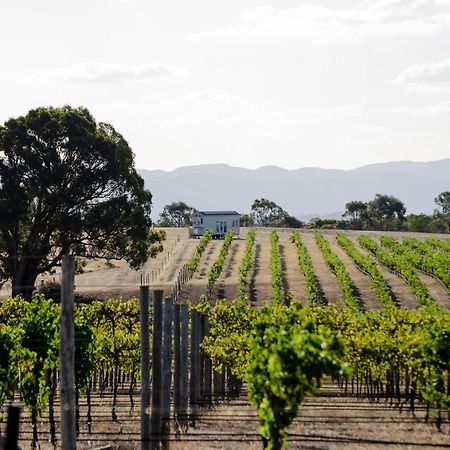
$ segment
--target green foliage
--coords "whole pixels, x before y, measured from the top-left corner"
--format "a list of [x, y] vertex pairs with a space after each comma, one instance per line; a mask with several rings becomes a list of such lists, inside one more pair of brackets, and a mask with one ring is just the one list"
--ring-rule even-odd
[[46, 382], [46, 371], [57, 368], [58, 364], [59, 329], [59, 307], [41, 295], [37, 295], [29, 303], [20, 324], [20, 344], [22, 348], [20, 362], [22, 375], [18, 385], [23, 401], [28, 408], [32, 417], [41, 417], [48, 403], [50, 389]]
[[273, 301], [276, 303], [282, 303], [284, 299], [283, 292], [283, 286], [282, 269], [281, 258], [279, 250], [279, 238], [276, 230], [272, 230], [270, 234], [270, 242], [271, 246], [270, 253], [270, 262], [271, 278]]
[[149, 255], [149, 257], [154, 258], [158, 255], [156, 254], [163, 252], [164, 248], [163, 247], [163, 242], [166, 238], [166, 233], [164, 230], [150, 229], [148, 233]]
[[389, 230], [391, 229], [396, 230], [402, 228], [402, 224], [405, 219], [405, 215], [406, 209], [403, 203], [396, 197], [383, 194], [376, 194], [374, 199], [368, 203], [367, 209], [367, 213], [370, 221], [376, 229], [383, 230]]
[[361, 245], [372, 253], [387, 269], [396, 274], [403, 277], [408, 284], [415, 295], [420, 306], [425, 306], [436, 305], [435, 300], [430, 295], [426, 287], [422, 282], [417, 274], [413, 269], [409, 260], [403, 255], [390, 253], [377, 244], [374, 240], [364, 235], [360, 235], [358, 239]]
[[212, 239], [212, 232], [209, 228], [201, 238], [194, 253], [191, 258], [188, 264], [188, 267], [191, 272], [196, 272], [198, 269], [201, 257], [201, 256], [207, 245]]
[[250, 230], [247, 235], [244, 255], [240, 266], [239, 267], [239, 272], [238, 295], [239, 299], [243, 299], [247, 298], [248, 276], [249, 272], [252, 267], [252, 261], [254, 244], [256, 236], [256, 232], [254, 230]]
[[251, 209], [252, 211], [250, 216], [254, 224], [264, 227], [279, 227], [300, 228], [304, 224], [294, 217], [289, 215], [283, 208], [272, 201], [263, 198], [254, 200]]
[[405, 216], [406, 210], [405, 206], [402, 201], [395, 197], [390, 195], [382, 194], [377, 193], [372, 201], [367, 202], [357, 201], [351, 201], [346, 204], [346, 208], [343, 216], [349, 217], [350, 220], [347, 221], [353, 229], [395, 230], [399, 230], [404, 229]]
[[450, 274], [449, 270], [450, 264], [450, 255], [445, 255], [437, 251], [433, 251], [431, 247], [424, 243], [416, 239], [405, 237], [403, 240], [403, 245], [391, 237], [383, 236], [379, 239], [383, 246], [406, 258], [410, 263], [414, 267], [432, 275], [442, 282], [450, 292]]
[[243, 227], [251, 227], [255, 225], [255, 223], [253, 217], [249, 214], [241, 214], [240, 219], [240, 225]]
[[314, 303], [324, 303], [325, 301], [321, 293], [321, 292], [311, 259], [304, 245], [300, 234], [298, 231], [294, 231], [291, 237], [291, 241], [295, 244], [297, 248], [298, 260], [299, 266], [305, 277], [306, 283], [306, 295], [309, 302]]
[[429, 238], [425, 239], [425, 243], [426, 243], [436, 249], [444, 253], [450, 253], [450, 239], [443, 240], [429, 237], [431, 238]]
[[440, 193], [435, 199], [435, 202], [438, 207], [435, 211], [434, 216], [438, 222], [443, 225], [444, 232], [450, 233], [450, 191]]
[[372, 285], [374, 289], [378, 300], [387, 308], [395, 307], [395, 301], [392, 293], [384, 278], [380, 269], [371, 257], [360, 252], [356, 247], [351, 240], [341, 233], [337, 233], [336, 239], [339, 244], [354, 261], [359, 268], [370, 277]]
[[348, 307], [356, 311], [359, 311], [363, 309], [359, 297], [358, 297], [356, 288], [347, 271], [345, 265], [335, 253], [331, 249], [329, 242], [323, 235], [316, 231], [315, 236], [317, 244], [321, 250], [324, 257], [331, 270], [336, 276], [340, 285], [341, 290]]
[[215, 306], [208, 306], [206, 310], [203, 307], [203, 311], [208, 313], [210, 327], [208, 336], [203, 339], [202, 347], [206, 354], [211, 358], [213, 369], [217, 372], [221, 372], [224, 368], [229, 367], [234, 375], [240, 379], [244, 379], [247, 368], [249, 348], [249, 338], [253, 322], [257, 315], [257, 311], [245, 300], [240, 299], [233, 301], [218, 301]]
[[353, 229], [362, 229], [367, 221], [368, 217], [367, 213], [368, 205], [366, 202], [358, 201], [350, 201], [345, 206], [345, 211], [343, 215], [345, 217], [350, 217], [351, 224]]
[[96, 335], [96, 331], [92, 320], [95, 310], [95, 306], [91, 305], [78, 305], [75, 311], [75, 325], [74, 329], [75, 333], [75, 380], [77, 389], [80, 393], [84, 394], [88, 385], [89, 380], [94, 371], [99, 351]]
[[450, 372], [450, 322], [445, 322], [431, 324], [428, 330], [423, 347], [423, 351], [424, 359], [428, 368], [427, 381], [422, 394], [424, 399], [429, 402], [431, 406], [439, 410], [443, 409], [450, 412], [450, 392], [446, 384], [449, 380]]
[[209, 289], [212, 289], [215, 283], [219, 277], [223, 269], [224, 264], [231, 244], [234, 236], [233, 230], [229, 230], [225, 235], [223, 244], [219, 254], [216, 260], [211, 267], [208, 274], [208, 285]]
[[139, 333], [139, 306], [137, 297], [126, 300], [119, 298], [113, 298], [107, 299], [100, 303], [95, 305], [97, 310], [94, 314], [95, 325], [97, 330], [97, 340], [99, 348], [98, 359], [99, 363], [104, 367], [114, 368], [114, 370], [121, 369], [127, 371], [134, 371], [139, 365], [140, 360]]
[[307, 318], [298, 303], [294, 303], [289, 307], [276, 304], [271, 307], [262, 307], [254, 324], [251, 336], [248, 372], [249, 400], [257, 407], [260, 426], [260, 433], [264, 439], [268, 441], [268, 449], [281, 449], [287, 445], [287, 430], [302, 404], [306, 396], [312, 396], [320, 386], [324, 375], [336, 376], [344, 370], [340, 359], [343, 355], [343, 346], [337, 335], [324, 326], [320, 326], [315, 329], [313, 322]]
[[[14, 391], [16, 380], [18, 376], [17, 358], [19, 355], [19, 341], [17, 332], [14, 328], [0, 324], [0, 408], [7, 398], [11, 397]], [[2, 418], [0, 412], [0, 423]]]
[[179, 202], [173, 202], [169, 204], [164, 206], [163, 210], [160, 215], [160, 219], [158, 222], [158, 226], [163, 227], [185, 227], [189, 226], [191, 221], [191, 217], [197, 210], [193, 207], [188, 205], [181, 201]]
[[32, 110], [25, 116], [8, 119], [0, 129], [0, 255], [0, 281], [12, 279], [13, 295], [22, 294], [27, 298], [31, 298], [36, 276], [59, 265], [63, 254], [127, 260], [133, 268], [138, 268], [147, 261], [151, 250], [148, 234], [151, 223], [151, 193], [144, 188], [144, 181], [135, 170], [133, 152], [123, 137], [109, 124], [97, 123], [87, 109], [66, 106], [59, 108], [40, 108]]
[[437, 233], [442, 232], [439, 222], [434, 215], [418, 214], [409, 214], [407, 217], [407, 230], [411, 232], [416, 232]]

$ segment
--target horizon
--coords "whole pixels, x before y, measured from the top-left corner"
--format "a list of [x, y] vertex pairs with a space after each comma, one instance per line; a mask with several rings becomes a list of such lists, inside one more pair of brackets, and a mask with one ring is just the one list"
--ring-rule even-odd
[[[280, 169], [288, 171], [292, 171], [312, 169], [325, 170], [335, 170], [347, 172], [371, 166], [375, 166], [394, 163], [419, 164], [435, 163], [450, 160], [450, 157], [447, 158], [432, 160], [417, 161], [411, 160], [390, 160], [374, 163], [370, 163], [346, 169], [342, 169], [334, 167], [327, 167], [311, 166], [297, 167], [292, 169], [278, 165], [268, 165], [256, 167], [254, 168], [250, 167], [238, 166], [224, 162], [212, 163], [202, 163], [183, 166], [179, 166], [173, 169], [166, 170], [162, 169], [149, 169], [141, 167], [137, 167], [137, 170], [144, 171], [159, 171], [167, 173], [171, 173], [181, 169], [184, 169], [200, 167], [215, 167], [224, 166], [232, 168], [256, 171], [269, 168]], [[450, 181], [450, 174], [449, 179]]]

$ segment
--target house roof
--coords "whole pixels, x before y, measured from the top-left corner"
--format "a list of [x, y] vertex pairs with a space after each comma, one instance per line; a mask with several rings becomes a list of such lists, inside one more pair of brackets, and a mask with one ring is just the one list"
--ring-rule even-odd
[[207, 216], [210, 215], [240, 215], [238, 212], [234, 211], [198, 211], [194, 214], [199, 214]]

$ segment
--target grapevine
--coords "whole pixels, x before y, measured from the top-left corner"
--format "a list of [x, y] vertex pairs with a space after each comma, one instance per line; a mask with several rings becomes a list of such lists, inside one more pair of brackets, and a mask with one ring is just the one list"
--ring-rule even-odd
[[254, 230], [249, 230], [246, 240], [245, 252], [239, 269], [239, 274], [238, 297], [242, 299], [246, 298], [247, 289], [248, 281], [248, 275], [250, 270], [252, 266], [252, 258], [254, 245], [256, 234]]
[[212, 238], [212, 232], [209, 228], [207, 230], [200, 240], [195, 251], [190, 260], [188, 264], [188, 267], [191, 272], [197, 272], [200, 261], [201, 256], [207, 245], [210, 241]]
[[294, 231], [291, 237], [291, 241], [297, 246], [298, 262], [299, 266], [305, 277], [306, 283], [306, 293], [308, 301], [314, 303], [326, 303], [321, 292], [311, 259], [307, 251], [300, 234], [298, 231]]
[[331, 249], [329, 243], [323, 235], [316, 231], [315, 236], [317, 244], [321, 250], [324, 257], [331, 270], [336, 276], [338, 280], [344, 297], [348, 307], [356, 311], [361, 311], [363, 308], [359, 299], [356, 288], [347, 271], [344, 264], [336, 254]]
[[276, 230], [272, 230], [270, 234], [270, 245], [271, 243], [270, 258], [271, 282], [272, 285], [273, 299], [275, 303], [283, 303], [282, 269], [281, 258], [279, 250], [279, 238]]
[[392, 272], [403, 277], [409, 285], [416, 298], [420, 306], [434, 305], [436, 304], [434, 299], [430, 295], [426, 287], [422, 282], [415, 271], [412, 269], [411, 264], [406, 257], [400, 255], [387, 252], [372, 239], [364, 235], [360, 235], [359, 240], [360, 244], [374, 254], [379, 261]]
[[395, 307], [395, 302], [394, 297], [381, 272], [377, 265], [370, 256], [365, 255], [358, 250], [351, 240], [347, 238], [344, 234], [338, 232], [336, 239], [338, 243], [354, 261], [360, 269], [370, 277], [372, 286], [375, 290], [377, 298], [387, 308]]
[[229, 230], [225, 235], [224, 241], [218, 257], [212, 266], [208, 274], [208, 288], [211, 290], [219, 277], [221, 273], [232, 241], [234, 236], [233, 230]]

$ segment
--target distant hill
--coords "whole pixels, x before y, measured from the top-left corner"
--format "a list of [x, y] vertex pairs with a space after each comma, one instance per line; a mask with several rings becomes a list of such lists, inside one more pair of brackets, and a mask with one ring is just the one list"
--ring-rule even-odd
[[273, 166], [268, 166], [253, 170], [221, 164], [182, 167], [170, 172], [158, 170], [138, 170], [145, 181], [146, 187], [153, 193], [153, 217], [156, 221], [164, 206], [174, 201], [183, 201], [201, 210], [236, 210], [241, 213], [249, 213], [253, 199], [264, 197], [276, 202], [292, 215], [301, 218], [316, 216], [324, 217], [328, 216], [337, 217], [344, 209], [347, 202], [353, 200], [367, 201], [372, 199], [377, 192], [396, 196], [405, 203], [408, 213], [432, 213], [435, 207], [434, 199], [439, 193], [450, 189], [450, 159], [430, 162], [413, 162], [403, 161], [369, 165], [350, 170], [343, 170], [312, 168], [289, 170]]

